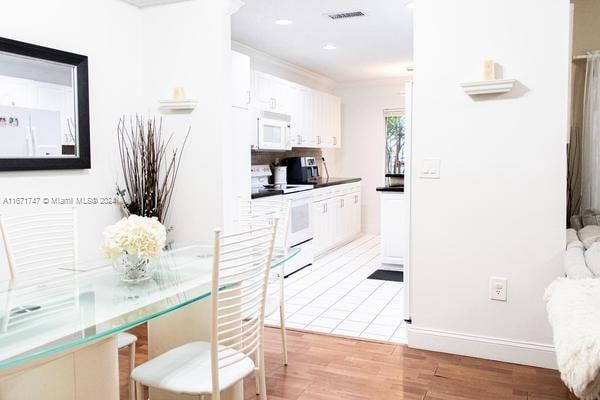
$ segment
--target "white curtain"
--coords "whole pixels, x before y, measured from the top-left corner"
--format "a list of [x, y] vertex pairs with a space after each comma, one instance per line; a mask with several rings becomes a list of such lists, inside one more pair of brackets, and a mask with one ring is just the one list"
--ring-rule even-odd
[[582, 135], [583, 140], [582, 151], [582, 209], [587, 209], [592, 208], [600, 210], [600, 52], [593, 52], [587, 60], [585, 84]]

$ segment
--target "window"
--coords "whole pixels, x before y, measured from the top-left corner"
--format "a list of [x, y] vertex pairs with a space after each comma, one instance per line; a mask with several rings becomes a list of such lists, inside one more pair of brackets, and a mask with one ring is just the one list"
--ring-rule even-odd
[[404, 167], [405, 157], [404, 153], [405, 135], [405, 118], [403, 110], [384, 110], [385, 125], [386, 133], [386, 149], [385, 147], [386, 156], [385, 160], [386, 166], [385, 174], [404, 174]]

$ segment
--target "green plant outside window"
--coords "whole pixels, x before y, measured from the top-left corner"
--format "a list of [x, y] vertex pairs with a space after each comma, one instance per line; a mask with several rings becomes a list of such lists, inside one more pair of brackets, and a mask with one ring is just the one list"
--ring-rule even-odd
[[404, 152], [405, 148], [405, 116], [399, 113], [396, 112], [385, 115], [386, 137], [386, 174], [404, 174], [405, 166], [405, 156]]

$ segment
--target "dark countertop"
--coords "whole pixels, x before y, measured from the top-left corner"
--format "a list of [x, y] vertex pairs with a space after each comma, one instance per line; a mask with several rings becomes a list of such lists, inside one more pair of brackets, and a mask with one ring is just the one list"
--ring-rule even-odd
[[283, 190], [272, 190], [268, 191], [265, 191], [251, 194], [251, 199], [255, 199], [260, 198], [272, 196], [279, 195], [283, 194]]
[[314, 189], [332, 186], [357, 182], [361, 182], [362, 178], [333, 178], [326, 179], [328, 178], [320, 178], [316, 180], [307, 183], [314, 185]]
[[383, 192], [399, 192], [403, 193], [404, 191], [404, 186], [384, 186], [382, 187], [378, 187], [377, 186], [376, 191]]

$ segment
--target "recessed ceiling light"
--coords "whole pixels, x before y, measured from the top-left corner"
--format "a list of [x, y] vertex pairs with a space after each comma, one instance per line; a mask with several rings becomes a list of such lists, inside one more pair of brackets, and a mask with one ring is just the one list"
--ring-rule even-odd
[[286, 19], [280, 19], [275, 21], [275, 24], [280, 25], [289, 25], [293, 24], [293, 21]]
[[335, 45], [331, 44], [327, 44], [323, 46], [323, 49], [326, 50], [335, 50], [337, 47]]
[[415, 3], [411, 1], [412, 2], [409, 2], [405, 3], [405, 6], [410, 9], [414, 9], [415, 5]]

